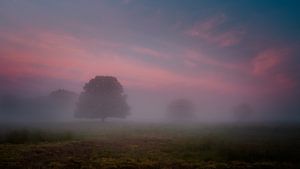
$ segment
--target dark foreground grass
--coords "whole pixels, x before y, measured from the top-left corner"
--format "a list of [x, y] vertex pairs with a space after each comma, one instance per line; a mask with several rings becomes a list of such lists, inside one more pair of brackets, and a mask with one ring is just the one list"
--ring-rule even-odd
[[6, 131], [0, 135], [0, 144], [31, 144], [45, 142], [59, 142], [63, 141], [74, 140], [75, 138], [72, 132], [51, 132], [47, 131], [47, 132], [39, 130], [32, 130], [24, 129], [20, 129], [18, 130]]
[[56, 124], [51, 127], [30, 128], [25, 130], [9, 130], [12, 132], [3, 132], [0, 147], [0, 168], [114, 168], [225, 168], [299, 168], [300, 154], [300, 131], [298, 126], [277, 126], [275, 125], [267, 126], [215, 125], [173, 125], [167, 124], [109, 123], [101, 124], [93, 122], [83, 122], [79, 123], [72, 123]]

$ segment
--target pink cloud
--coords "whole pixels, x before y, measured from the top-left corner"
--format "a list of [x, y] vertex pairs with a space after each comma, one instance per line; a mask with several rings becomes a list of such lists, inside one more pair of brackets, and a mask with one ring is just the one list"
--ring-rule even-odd
[[293, 89], [296, 85], [296, 81], [290, 77], [290, 76], [284, 73], [278, 73], [277, 75], [276, 73], [275, 79], [274, 79], [280, 87], [284, 88], [285, 89]]
[[213, 29], [214, 29], [226, 21], [227, 18], [226, 17], [224, 14], [219, 14], [221, 15], [217, 15], [207, 19], [203, 22], [198, 22], [200, 23], [195, 24], [193, 28], [197, 28], [195, 29], [191, 29], [191, 35], [197, 36], [201, 34], [203, 33], [201, 32], [207, 32]]
[[289, 50], [285, 49], [278, 49], [270, 48], [272, 49], [267, 49], [259, 53], [255, 57], [252, 62], [252, 73], [255, 75], [261, 76], [262, 75], [266, 75], [270, 73], [278, 67], [286, 58], [289, 52]]
[[[25, 36], [7, 35], [6, 40], [16, 43], [9, 49], [5, 49], [1, 50], [1, 73], [7, 75], [12, 78], [25, 76], [39, 76], [59, 78], [67, 80], [78, 81], [86, 81], [96, 75], [110, 75], [117, 76], [128, 87], [136, 87], [157, 89], [168, 88], [173, 86], [177, 86], [224, 92], [231, 92], [241, 89], [234, 84], [227, 82], [220, 78], [212, 76], [204, 76], [200, 77], [183, 74], [168, 69], [163, 67], [153, 65], [146, 62], [134, 60], [129, 57], [122, 57], [126, 54], [116, 52], [113, 46], [106, 45], [98, 50], [90, 52], [88, 45], [95, 42], [88, 39], [79, 39], [69, 34], [45, 31], [47, 32], [36, 32], [36, 36], [31, 38], [28, 44]], [[166, 57], [159, 52], [145, 48], [137, 48], [133, 48], [140, 53], [150, 54], [156, 57]], [[132, 48], [129, 43], [127, 48]], [[24, 47], [19, 48], [20, 45]]]
[[242, 64], [237, 64], [229, 63], [215, 59], [211, 58], [211, 57], [199, 52], [199, 51], [194, 50], [190, 49], [186, 49], [184, 54], [185, 58], [185, 62], [188, 63], [194, 67], [197, 65], [201, 64], [205, 64], [211, 66], [217, 67], [222, 69], [233, 70], [241, 70], [245, 69], [245, 66]]
[[217, 32], [218, 27], [225, 23], [227, 18], [222, 14], [223, 15], [218, 15], [211, 18], [209, 18], [203, 22], [199, 22], [197, 23], [191, 28], [186, 31], [185, 34], [192, 37], [201, 39], [206, 41], [210, 43], [216, 44], [222, 47], [227, 47], [237, 45], [241, 40], [242, 36], [244, 32], [241, 28], [235, 29], [231, 29], [227, 30], [224, 32]]
[[[159, 51], [130, 44], [120, 44], [116, 43], [84, 38], [78, 38], [69, 34], [58, 32], [39, 31], [27, 42], [27, 37], [16, 34], [6, 34], [4, 39], [16, 45], [10, 45], [9, 48], [2, 48], [0, 57], [1, 61], [0, 66], [1, 74], [12, 78], [16, 78], [24, 76], [58, 78], [70, 81], [75, 81], [84, 82], [97, 75], [112, 75], [118, 77], [125, 86], [131, 88], [141, 88], [147, 90], [164, 90], [173, 88], [224, 93], [254, 94], [261, 90], [263, 86], [252, 86], [230, 81], [227, 77], [226, 73], [219, 72], [216, 73], [204, 70], [200, 73], [181, 71], [185, 68], [178, 70], [174, 70], [141, 60], [135, 60], [130, 57], [123, 57], [128, 54], [118, 52], [115, 48], [122, 47], [127, 48], [141, 54], [152, 56], [159, 59], [174, 59], [174, 57], [170, 58], [168, 54]], [[189, 67], [194, 67], [203, 64], [226, 70], [241, 71], [245, 71], [245, 64], [235, 64], [226, 62], [212, 58], [198, 51], [189, 49], [183, 50], [182, 54], [185, 64]], [[275, 67], [284, 57], [284, 51], [276, 52], [271, 50], [259, 53], [251, 64], [254, 68], [250, 70], [254, 75], [269, 71]], [[279, 75], [275, 78], [278, 83], [287, 86], [292, 85], [292, 80], [287, 75]], [[90, 50], [90, 46], [97, 46], [97, 49]], [[5, 36], [1, 34], [2, 38]]]
[[296, 87], [297, 82], [296, 81], [290, 73], [286, 72], [286, 68], [289, 64], [290, 60], [291, 49], [287, 48], [279, 47], [277, 48], [270, 48], [260, 52], [255, 56], [251, 63], [250, 63], [252, 68], [250, 72], [256, 79], [263, 79], [265, 83], [261, 86], [263, 87], [265, 92], [269, 91], [271, 93], [276, 93], [285, 92]]
[[134, 46], [130, 48], [132, 49], [131, 50], [137, 53], [144, 55], [148, 55], [153, 57], [160, 58], [164, 59], [169, 58], [169, 57], [170, 56], [165, 53], [155, 50], [149, 48]]

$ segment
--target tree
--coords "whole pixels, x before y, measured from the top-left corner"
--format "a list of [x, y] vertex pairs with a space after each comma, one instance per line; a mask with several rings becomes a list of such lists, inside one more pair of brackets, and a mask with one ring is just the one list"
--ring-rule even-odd
[[248, 118], [252, 117], [254, 111], [252, 107], [249, 104], [245, 103], [241, 103], [237, 105], [234, 109], [234, 113], [236, 117], [239, 121], [246, 121], [251, 120]]
[[168, 114], [171, 118], [176, 119], [180, 119], [178, 120], [185, 119], [190, 119], [194, 117], [195, 110], [195, 106], [194, 105], [190, 100], [186, 99], [176, 99], [178, 100], [174, 100], [169, 104], [168, 109]]
[[48, 113], [54, 117], [65, 118], [72, 117], [74, 112], [74, 110], [78, 96], [76, 93], [63, 89], [59, 89], [54, 91], [53, 91], [44, 99], [45, 105], [46, 107], [50, 107], [51, 112]]
[[66, 90], [62, 89], [58, 89], [50, 93], [48, 97], [46, 97], [47, 99], [48, 104], [53, 107], [59, 111], [64, 112], [64, 111], [68, 111], [71, 109], [73, 109], [72, 111], [74, 112], [74, 107], [78, 97], [77, 94], [71, 91]]
[[127, 96], [124, 94], [123, 87], [115, 77], [109, 76], [97, 76], [86, 83], [83, 89], [84, 91], [80, 94], [78, 103], [77, 104], [77, 109], [75, 113], [75, 117], [84, 118], [100, 118], [103, 122], [107, 117], [125, 118], [129, 113], [129, 107], [126, 100]]

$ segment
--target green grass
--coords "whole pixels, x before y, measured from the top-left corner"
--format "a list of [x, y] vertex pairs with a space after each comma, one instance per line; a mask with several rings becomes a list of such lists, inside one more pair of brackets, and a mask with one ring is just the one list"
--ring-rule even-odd
[[234, 125], [189, 125], [126, 123], [106, 122], [108, 123], [88, 122], [82, 122], [80, 123], [60, 123], [45, 125], [49, 127], [29, 127], [25, 130], [19, 130], [15, 128], [2, 133], [0, 147], [0, 168], [299, 168], [300, 154], [300, 126], [270, 126], [254, 125], [250, 126]]

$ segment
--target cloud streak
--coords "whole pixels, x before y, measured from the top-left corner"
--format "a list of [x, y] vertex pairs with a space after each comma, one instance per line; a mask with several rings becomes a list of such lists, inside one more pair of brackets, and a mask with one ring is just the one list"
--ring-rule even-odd
[[185, 32], [185, 34], [191, 37], [200, 39], [205, 41], [209, 43], [216, 44], [221, 47], [228, 47], [238, 45], [241, 40], [244, 33], [244, 32], [245, 31], [240, 28], [230, 28], [226, 30], [219, 31], [219, 28], [225, 23], [227, 19], [225, 15], [221, 14], [196, 23], [189, 29]]
[[260, 52], [256, 55], [258, 56], [255, 56], [252, 62], [253, 66], [253, 70], [252, 71], [254, 75], [260, 76], [265, 75], [272, 72], [277, 67], [286, 59], [288, 52], [287, 54], [287, 50], [279, 49], [267, 49]]
[[96, 75], [109, 75], [116, 76], [128, 90], [136, 89], [153, 93], [159, 97], [165, 97], [167, 91], [172, 94], [180, 96], [187, 92], [196, 97], [201, 97], [205, 100], [209, 94], [223, 95], [227, 97], [248, 98], [252, 97], [259, 98], [263, 95], [274, 96], [295, 90], [299, 87], [299, 51], [295, 50], [298, 46], [296, 25], [283, 14], [278, 17], [263, 15], [262, 18], [256, 16], [266, 12], [257, 10], [255, 15], [247, 10], [243, 11], [230, 7], [231, 2], [227, 2], [229, 11], [222, 5], [216, 5], [210, 2], [172, 2], [172, 8], [169, 3], [146, 1], [106, 1], [71, 3], [63, 0], [59, 2], [36, 2], [18, 3], [2, 2], [0, 9], [1, 16], [6, 18], [0, 21], [0, 68], [1, 88], [12, 86], [24, 86], [18, 88], [36, 88], [43, 85], [43, 90], [48, 91], [60, 86], [80, 90], [83, 84]]
[[[1, 72], [11, 77], [33, 76], [45, 76], [51, 78], [58, 77], [66, 80], [79, 81], [85, 81], [98, 74], [114, 75], [121, 78], [127, 86], [136, 87], [147, 89], [152, 88], [160, 89], [172, 86], [180, 86], [191, 87], [206, 90], [215, 90], [225, 92], [232, 92], [239, 88], [232, 83], [223, 81], [217, 77], [213, 77], [209, 76], [200, 78], [186, 75], [141, 61], [132, 60], [130, 57], [124, 57], [125, 53], [116, 52], [106, 46], [99, 51], [90, 52], [84, 44], [92, 44], [88, 39], [80, 40], [73, 36], [66, 34], [45, 31], [41, 32], [35, 31], [36, 35], [29, 43], [19, 35], [17, 38], [12, 35], [7, 35], [6, 40], [13, 42], [15, 45], [13, 50], [9, 50], [2, 53]], [[169, 56], [154, 50], [127, 45], [127, 48], [144, 55], [150, 55], [159, 59], [168, 59]], [[208, 61], [209, 64], [216, 64]], [[23, 46], [21, 49], [17, 46]]]

